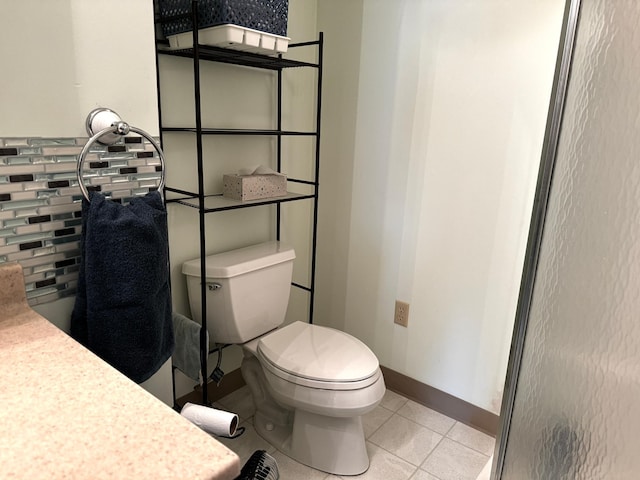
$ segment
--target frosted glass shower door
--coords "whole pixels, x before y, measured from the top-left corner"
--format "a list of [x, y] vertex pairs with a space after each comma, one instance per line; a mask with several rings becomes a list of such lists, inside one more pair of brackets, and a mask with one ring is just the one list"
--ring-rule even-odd
[[597, 479], [620, 480], [640, 478], [640, 2], [633, 0], [582, 0], [572, 63], [540, 248], [509, 429], [503, 436], [503, 468], [494, 472], [496, 478], [523, 480]]

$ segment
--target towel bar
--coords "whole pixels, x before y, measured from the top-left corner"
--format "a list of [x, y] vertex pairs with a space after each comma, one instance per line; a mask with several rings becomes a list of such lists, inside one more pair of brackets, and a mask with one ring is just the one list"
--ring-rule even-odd
[[86, 122], [86, 127], [90, 137], [80, 154], [77, 167], [77, 175], [80, 188], [85, 199], [90, 202], [89, 192], [83, 181], [83, 164], [88, 153], [93, 144], [97, 142], [107, 145], [113, 144], [122, 137], [132, 132], [137, 134], [148, 140], [157, 152], [161, 163], [161, 175], [158, 190], [161, 195], [165, 181], [165, 162], [164, 155], [160, 146], [150, 134], [138, 128], [131, 126], [122, 120], [118, 114], [107, 108], [98, 108], [89, 113]]

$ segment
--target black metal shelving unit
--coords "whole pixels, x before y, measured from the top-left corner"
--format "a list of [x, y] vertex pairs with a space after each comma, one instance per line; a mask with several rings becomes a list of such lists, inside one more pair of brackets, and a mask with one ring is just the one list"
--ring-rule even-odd
[[[323, 46], [323, 34], [319, 33], [318, 40], [289, 44], [289, 49], [297, 50], [304, 47], [317, 48], [317, 64], [285, 58], [281, 55], [271, 56], [199, 44], [198, 31], [193, 29], [193, 48], [169, 51], [166, 40], [157, 40], [157, 54], [188, 58], [193, 60], [194, 101], [195, 107], [194, 126], [163, 127], [160, 94], [160, 73], [158, 69], [158, 100], [160, 124], [160, 140], [164, 147], [164, 132], [183, 132], [187, 134], [195, 134], [198, 182], [198, 192], [192, 192], [165, 185], [165, 198], [167, 203], [175, 203], [197, 209], [199, 213], [199, 225], [201, 269], [200, 274], [202, 279], [206, 279], [206, 250], [205, 215], [211, 213], [267, 205], [276, 205], [276, 240], [280, 240], [282, 203], [304, 200], [313, 200], [312, 237], [310, 268], [310, 284], [306, 286], [292, 282], [293, 286], [309, 293], [309, 322], [313, 323], [315, 287], [320, 154], [319, 150], [320, 140]], [[226, 198], [219, 194], [207, 194], [204, 189], [203, 160], [203, 137], [207, 135], [244, 136], [250, 135], [273, 136], [277, 138], [276, 152], [277, 170], [282, 171], [282, 137], [303, 136], [315, 138], [314, 179], [310, 180], [287, 178], [288, 182], [313, 186], [313, 194], [290, 193], [283, 197], [241, 202]], [[222, 63], [273, 71], [277, 78], [277, 98], [276, 129], [232, 129], [203, 127], [202, 122], [200, 65], [202, 61]], [[297, 68], [317, 68], [316, 115], [314, 131], [294, 131], [282, 129], [282, 80], [284, 71]], [[203, 314], [200, 342], [200, 354], [202, 378], [202, 403], [208, 406], [208, 354], [206, 335], [207, 328], [206, 314]], [[198, 0], [191, 0], [191, 25], [198, 25]], [[206, 290], [207, 286], [205, 281], [201, 282], [202, 312], [207, 312]], [[167, 198], [167, 193], [172, 194], [172, 198]]]

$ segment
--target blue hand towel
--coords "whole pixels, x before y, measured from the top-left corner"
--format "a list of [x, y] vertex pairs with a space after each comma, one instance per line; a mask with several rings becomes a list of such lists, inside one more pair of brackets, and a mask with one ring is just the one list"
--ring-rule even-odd
[[71, 336], [137, 383], [141, 383], [153, 375], [172, 354], [174, 347], [168, 261], [167, 215], [159, 192], [152, 192], [143, 197], [133, 199], [127, 206], [108, 200], [102, 193], [90, 192], [90, 204], [83, 199], [82, 214], [81, 261], [76, 300], [71, 319]]
[[[172, 356], [173, 365], [191, 379], [199, 381], [201, 371], [200, 348], [200, 337], [201, 325], [194, 321], [180, 314], [173, 312], [173, 322], [175, 342], [175, 349]], [[208, 335], [207, 331], [207, 338], [206, 351], [209, 352]]]

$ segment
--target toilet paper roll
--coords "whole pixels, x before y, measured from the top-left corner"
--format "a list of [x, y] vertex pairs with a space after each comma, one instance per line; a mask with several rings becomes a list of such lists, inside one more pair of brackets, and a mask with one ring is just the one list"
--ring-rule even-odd
[[187, 402], [183, 407], [180, 414], [200, 428], [209, 433], [220, 436], [231, 436], [235, 435], [238, 424], [238, 415], [233, 413]]

